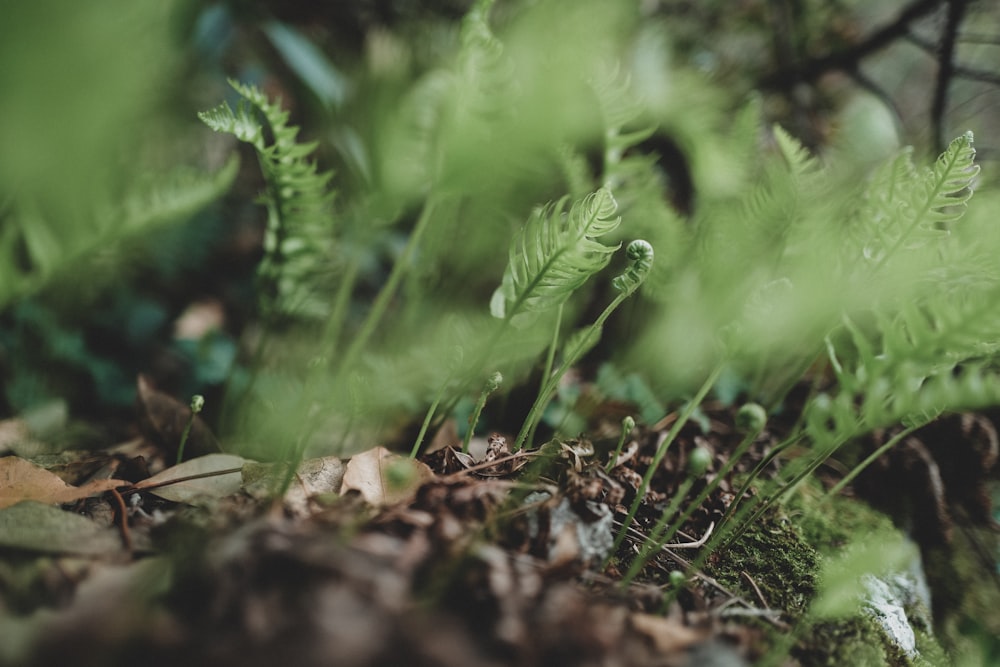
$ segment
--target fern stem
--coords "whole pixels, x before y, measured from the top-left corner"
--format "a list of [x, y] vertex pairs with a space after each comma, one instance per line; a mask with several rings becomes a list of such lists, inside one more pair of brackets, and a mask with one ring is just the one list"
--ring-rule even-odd
[[[553, 395], [562, 377], [572, 365], [576, 363], [582, 355], [581, 351], [588, 349], [586, 344], [588, 337], [583, 337], [574, 350], [567, 350], [562, 362], [556, 371], [545, 378], [543, 384], [514, 444], [513, 451], [520, 450], [539, 421], [542, 413]], [[593, 334], [599, 334], [604, 323], [611, 314], [632, 292], [620, 292], [588, 329]]]
[[[547, 353], [546, 360], [542, 375], [541, 385], [539, 391], [543, 391], [553, 371], [559, 335], [563, 313], [564, 304], [560, 304], [557, 309], [555, 322], [552, 339]], [[536, 429], [541, 420], [539, 419], [532, 426], [525, 441], [530, 442], [534, 440]]]
[[434, 400], [428, 409], [420, 429], [410, 453], [410, 458], [416, 458], [431, 422], [444, 395], [448, 382], [446, 381], [439, 390]]
[[835, 496], [873, 462], [882, 456], [909, 435], [929, 422], [924, 422], [905, 428], [899, 433], [894, 436], [851, 470], [847, 475], [831, 488], [823, 498], [825, 503]]
[[[340, 279], [332, 310], [325, 327], [322, 347], [328, 360], [333, 360], [337, 345], [342, 335], [347, 310], [360, 267], [360, 261], [355, 254], [348, 263], [343, 274]], [[329, 368], [329, 363], [324, 365]]]
[[658, 445], [657, 450], [642, 480], [626, 517], [616, 537], [608, 560], [615, 554], [621, 545], [627, 533], [628, 528], [632, 523], [653, 477], [660, 465], [670, 445], [676, 438], [680, 431], [688, 421], [714, 385], [723, 369], [723, 364], [719, 363], [709, 375], [694, 397], [684, 407], [669, 432], [663, 437]]
[[346, 351], [339, 365], [341, 372], [351, 368], [381, 322], [390, 303], [395, 294], [406, 271], [409, 267], [410, 259], [421, 241], [423, 235], [428, 227], [437, 203], [436, 197], [432, 195], [426, 200], [420, 216], [402, 253], [395, 263], [389, 277], [377, 296], [367, 317], [361, 328]]

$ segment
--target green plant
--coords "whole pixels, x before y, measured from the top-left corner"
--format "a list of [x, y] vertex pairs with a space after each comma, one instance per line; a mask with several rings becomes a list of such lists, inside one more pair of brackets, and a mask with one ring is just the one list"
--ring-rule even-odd
[[204, 397], [200, 395], [196, 395], [191, 398], [190, 406], [191, 414], [182, 432], [178, 448], [176, 460], [176, 464], [180, 464], [183, 460], [184, 450], [193, 424], [198, 415], [204, 407]]

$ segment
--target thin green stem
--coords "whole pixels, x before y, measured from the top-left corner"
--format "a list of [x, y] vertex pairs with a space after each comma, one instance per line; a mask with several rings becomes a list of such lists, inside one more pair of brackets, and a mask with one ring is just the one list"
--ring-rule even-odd
[[[544, 390], [549, 377], [551, 376], [557, 350], [563, 312], [564, 304], [559, 304], [556, 315], [556, 320], [553, 329], [553, 335], [550, 343], [542, 376], [540, 391]], [[531, 427], [526, 439], [527, 442], [532, 442], [540, 420]]]
[[857, 465], [841, 480], [830, 489], [824, 497], [824, 501], [827, 501], [836, 495], [851, 482], [865, 469], [872, 463], [887, 452], [893, 447], [916, 430], [922, 427], [926, 422], [915, 425], [903, 429], [902, 431], [891, 438], [863, 461]]
[[635, 425], [634, 417], [626, 416], [622, 422], [622, 430], [615, 450], [605, 469], [608, 473], [616, 466], [625, 441], [629, 436]]
[[512, 451], [518, 451], [522, 447], [540, 419], [542, 413], [554, 394], [560, 380], [570, 367], [575, 364], [587, 349], [590, 338], [594, 335], [599, 335], [604, 323], [611, 314], [627, 297], [631, 295], [632, 291], [620, 292], [588, 329], [588, 335], [578, 339], [576, 347], [571, 350], [567, 350], [563, 360], [557, 370], [546, 378], [518, 435]]
[[422, 423], [421, 428], [416, 438], [410, 453], [410, 458], [416, 458], [433, 417], [444, 395], [448, 382], [446, 381], [439, 390], [434, 400], [428, 410]]
[[685, 405], [669, 432], [661, 439], [653, 458], [642, 480], [626, 517], [616, 537], [609, 559], [616, 553], [624, 540], [629, 526], [631, 525], [648, 489], [653, 476], [659, 467], [669, 447], [718, 379], [723, 367], [720, 362], [709, 375], [692, 400]]
[[190, 434], [190, 432], [197, 415], [201, 410], [204, 404], [204, 398], [200, 395], [196, 395], [192, 398], [190, 406], [191, 413], [183, 430], [180, 440], [176, 459], [176, 463], [180, 464], [183, 459], [184, 450]]
[[402, 253], [395, 263], [387, 280], [377, 296], [365, 321], [349, 346], [339, 364], [340, 370], [345, 371], [350, 369], [355, 363], [374, 332], [380, 324], [391, 301], [395, 295], [412, 257], [429, 225], [438, 202], [436, 196], [430, 195], [427, 200]]
[[360, 261], [357, 255], [353, 255], [347, 264], [339, 283], [333, 306], [324, 329], [322, 349], [328, 361], [324, 366], [327, 370], [335, 355], [337, 346], [342, 334], [347, 311], [360, 267]]
[[487, 381], [480, 395], [470, 419], [467, 431], [463, 441], [462, 450], [463, 454], [468, 452], [470, 442], [481, 414], [489, 395], [499, 387], [502, 380], [502, 376], [499, 372], [495, 372]]

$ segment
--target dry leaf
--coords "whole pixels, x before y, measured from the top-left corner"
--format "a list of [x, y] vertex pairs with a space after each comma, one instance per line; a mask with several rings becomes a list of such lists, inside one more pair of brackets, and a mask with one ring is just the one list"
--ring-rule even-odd
[[63, 504], [102, 493], [114, 488], [127, 485], [122, 480], [112, 479], [95, 480], [79, 487], [70, 486], [55, 474], [19, 457], [9, 456], [0, 458], [0, 508], [9, 507], [23, 501], [30, 500], [51, 504]]
[[198, 500], [226, 497], [240, 491], [242, 484], [241, 470], [246, 461], [241, 457], [229, 454], [210, 454], [205, 456], [187, 461], [162, 471], [156, 475], [135, 484], [134, 488], [138, 490], [146, 490], [159, 497], [175, 502], [192, 503]]
[[433, 478], [433, 473], [429, 467], [421, 462], [394, 454], [383, 447], [377, 447], [351, 457], [345, 469], [341, 491], [341, 496], [352, 490], [358, 491], [369, 505], [382, 506], [409, 501], [415, 496], [417, 490], [424, 482]]
[[[331, 456], [305, 460], [300, 463], [284, 497], [285, 508], [295, 516], [306, 516], [309, 510], [309, 499], [320, 494], [335, 494], [340, 492], [341, 486], [345, 471], [345, 466], [339, 458]], [[283, 481], [286, 469], [284, 464], [248, 462], [242, 470], [243, 490], [253, 498], [261, 500], [273, 497]]]
[[636, 612], [630, 615], [630, 623], [635, 630], [651, 639], [658, 652], [668, 655], [678, 651], [683, 651], [707, 639], [710, 633], [706, 630], [693, 628], [682, 624], [678, 619]]
[[113, 553], [123, 550], [121, 539], [114, 529], [100, 525], [92, 520], [77, 514], [35, 502], [25, 502], [13, 507], [0, 510], [0, 546], [48, 553], [98, 555]]

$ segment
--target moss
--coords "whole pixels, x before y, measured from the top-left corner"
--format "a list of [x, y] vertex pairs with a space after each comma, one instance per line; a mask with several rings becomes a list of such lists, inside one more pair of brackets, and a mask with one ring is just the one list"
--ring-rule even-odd
[[895, 664], [901, 664], [891, 660], [883, 635], [871, 619], [861, 616], [842, 621], [813, 623], [808, 629], [790, 653], [803, 667], [873, 666]]
[[833, 555], [859, 538], [869, 535], [900, 535], [890, 518], [862, 502], [843, 496], [837, 496], [827, 499], [818, 481], [811, 479], [801, 485], [788, 501], [787, 512], [794, 518], [803, 539], [825, 556]]
[[719, 582], [748, 599], [755, 600], [757, 596], [747, 579], [747, 574], [762, 592], [770, 607], [784, 611], [783, 619], [792, 625], [792, 637], [785, 633], [772, 633], [771, 642], [773, 652], [788, 653], [804, 667], [834, 665], [894, 665], [920, 667], [951, 664], [942, 647], [927, 626], [928, 612], [919, 605], [906, 611], [915, 629], [919, 658], [911, 659], [890, 643], [878, 623], [871, 617], [860, 612], [846, 619], [817, 621], [809, 618], [808, 611], [817, 591], [819, 573], [825, 560], [839, 555], [853, 544], [866, 544], [876, 535], [883, 544], [903, 537], [888, 517], [859, 501], [844, 497], [826, 498], [818, 482], [811, 480], [804, 483], [789, 497], [784, 506], [747, 530], [738, 542], [711, 559], [710, 572]]
[[815, 591], [819, 554], [804, 540], [795, 527], [786, 519], [772, 515], [748, 529], [737, 542], [711, 559], [710, 572], [720, 583], [732, 590], [741, 592], [747, 599], [753, 600], [758, 597], [746, 578], [750, 577], [764, 595], [768, 606], [782, 610], [797, 618], [805, 611]]

